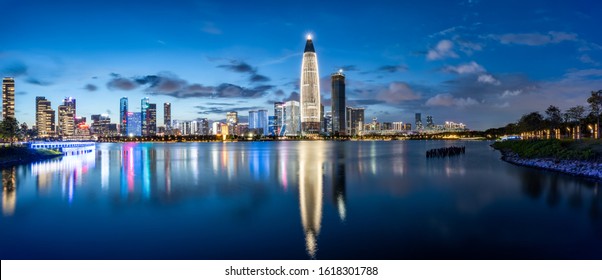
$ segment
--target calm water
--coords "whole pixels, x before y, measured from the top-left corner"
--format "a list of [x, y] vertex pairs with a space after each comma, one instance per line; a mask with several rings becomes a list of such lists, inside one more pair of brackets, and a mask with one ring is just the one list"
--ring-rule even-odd
[[[0, 221], [0, 258], [5, 259], [360, 259], [591, 259], [602, 259], [602, 196], [600, 183], [556, 173], [515, 166], [499, 160], [499, 153], [491, 149], [488, 142], [393, 141], [389, 142], [254, 142], [250, 143], [98, 144], [95, 153], [10, 168], [2, 170], [2, 215]], [[426, 149], [465, 144], [466, 155], [445, 159], [425, 159]]]

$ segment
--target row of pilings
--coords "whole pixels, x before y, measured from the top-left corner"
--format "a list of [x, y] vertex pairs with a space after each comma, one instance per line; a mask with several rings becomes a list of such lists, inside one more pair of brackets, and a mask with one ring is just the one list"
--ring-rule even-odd
[[426, 157], [429, 158], [438, 158], [443, 157], [454, 156], [462, 154], [465, 154], [465, 146], [457, 147], [453, 146], [451, 147], [447, 147], [443, 148], [433, 149], [426, 151]]

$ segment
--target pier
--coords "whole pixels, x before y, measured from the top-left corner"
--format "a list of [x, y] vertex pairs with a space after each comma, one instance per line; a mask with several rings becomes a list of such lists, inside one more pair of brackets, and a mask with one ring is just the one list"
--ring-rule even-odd
[[452, 146], [453, 147], [449, 147], [434, 149], [428, 150], [426, 153], [426, 157], [428, 158], [445, 157], [458, 155], [463, 154], [465, 154], [465, 146], [458, 147]]
[[38, 142], [36, 143], [28, 143], [27, 146], [31, 149], [46, 149], [58, 151], [66, 155], [73, 155], [87, 153], [91, 152], [95, 150], [96, 142]]

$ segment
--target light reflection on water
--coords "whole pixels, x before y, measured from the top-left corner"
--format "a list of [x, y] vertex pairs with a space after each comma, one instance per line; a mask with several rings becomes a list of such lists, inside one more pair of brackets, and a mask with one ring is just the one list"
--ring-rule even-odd
[[[394, 259], [417, 258], [588, 258], [600, 256], [593, 248], [602, 244], [602, 225], [599, 183], [549, 172], [515, 166], [499, 161], [499, 155], [483, 142], [466, 142], [467, 154], [458, 157], [426, 160], [423, 152], [432, 148], [460, 144], [447, 141], [395, 141], [391, 142], [278, 142], [154, 144], [146, 143], [98, 144], [97, 152], [2, 169], [2, 214], [0, 238], [14, 243], [2, 243], [1, 258], [150, 258], [200, 259], [261, 258]], [[48, 233], [39, 239], [45, 246], [26, 245], [32, 241], [21, 233], [33, 230]], [[559, 225], [572, 230], [568, 232], [554, 231]], [[65, 237], [74, 247], [64, 248]], [[98, 245], [89, 245], [89, 239], [98, 240]], [[32, 253], [23, 255], [23, 248], [29, 248]], [[525, 246], [538, 249], [525, 252]]]

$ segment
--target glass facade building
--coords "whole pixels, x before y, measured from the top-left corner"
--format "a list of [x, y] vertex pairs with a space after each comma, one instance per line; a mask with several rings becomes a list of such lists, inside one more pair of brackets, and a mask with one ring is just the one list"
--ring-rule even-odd
[[317, 134], [320, 132], [321, 124], [320, 108], [321, 104], [320, 99], [320, 84], [317, 57], [311, 36], [308, 36], [305, 47], [302, 62], [300, 85], [300, 108], [301, 126], [302, 134], [305, 135]]

